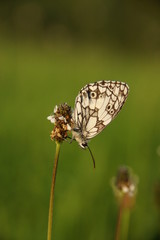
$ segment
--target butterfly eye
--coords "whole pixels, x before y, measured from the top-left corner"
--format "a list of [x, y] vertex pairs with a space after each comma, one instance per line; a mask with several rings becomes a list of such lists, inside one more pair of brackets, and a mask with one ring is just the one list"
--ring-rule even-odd
[[81, 143], [80, 146], [84, 149], [89, 145], [86, 143]]
[[91, 98], [96, 98], [97, 95], [96, 92], [91, 92], [90, 94]]

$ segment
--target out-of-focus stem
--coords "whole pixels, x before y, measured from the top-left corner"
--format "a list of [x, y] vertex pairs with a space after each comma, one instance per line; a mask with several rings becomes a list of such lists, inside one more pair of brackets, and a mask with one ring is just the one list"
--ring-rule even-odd
[[123, 199], [125, 198], [123, 198], [120, 204], [119, 209], [117, 221], [117, 223], [115, 235], [115, 240], [120, 240], [121, 230], [122, 219], [123, 205]]
[[119, 239], [127, 240], [128, 238], [128, 232], [129, 226], [130, 214], [131, 208], [127, 206], [128, 197], [131, 200], [127, 193], [125, 194], [124, 195], [122, 199], [119, 207], [119, 211], [118, 216], [116, 229], [115, 240], [121, 240]]
[[124, 208], [123, 215], [122, 220], [123, 218], [122, 223], [122, 231], [121, 229], [122, 233], [121, 235], [123, 240], [127, 240], [128, 238], [129, 223], [130, 221], [130, 212], [131, 212], [130, 208], [126, 208], [125, 210]]

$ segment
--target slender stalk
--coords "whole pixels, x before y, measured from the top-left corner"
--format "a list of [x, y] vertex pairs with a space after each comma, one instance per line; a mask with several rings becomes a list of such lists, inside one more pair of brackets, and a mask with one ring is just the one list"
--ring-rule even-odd
[[115, 240], [120, 240], [121, 230], [122, 219], [123, 205], [123, 198], [121, 202], [122, 203], [120, 203], [118, 216], [116, 230], [115, 236]]
[[115, 240], [121, 240], [119, 239], [127, 240], [128, 236], [129, 223], [130, 217], [130, 213], [131, 209], [128, 207], [126, 207], [126, 206], [128, 199], [128, 195], [126, 194], [125, 193], [120, 204], [119, 209], [118, 218], [117, 222], [116, 231]]
[[49, 208], [48, 223], [48, 229], [47, 240], [51, 240], [52, 234], [53, 217], [53, 209], [54, 195], [54, 191], [55, 187], [56, 177], [58, 162], [59, 155], [60, 149], [60, 143], [58, 142], [56, 142], [56, 149], [55, 158], [53, 170], [52, 181], [51, 187], [50, 198]]
[[124, 210], [123, 217], [122, 232], [122, 238], [123, 240], [127, 240], [128, 238], [129, 223], [130, 221], [130, 209], [128, 208]]

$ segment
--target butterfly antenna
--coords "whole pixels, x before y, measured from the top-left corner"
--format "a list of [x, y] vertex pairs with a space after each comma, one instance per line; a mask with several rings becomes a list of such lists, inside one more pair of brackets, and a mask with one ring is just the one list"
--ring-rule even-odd
[[90, 146], [87, 146], [91, 155], [93, 161], [93, 165], [95, 169], [95, 160], [91, 150], [89, 147]]

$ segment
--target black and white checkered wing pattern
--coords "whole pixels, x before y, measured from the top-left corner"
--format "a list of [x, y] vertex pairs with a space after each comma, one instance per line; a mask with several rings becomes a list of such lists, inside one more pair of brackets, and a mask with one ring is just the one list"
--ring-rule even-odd
[[128, 95], [129, 88], [127, 84], [122, 82], [116, 81], [108, 81], [102, 80], [104, 81], [99, 81], [94, 83], [90, 83], [81, 89], [75, 101], [75, 105], [73, 117], [75, 123], [75, 127], [79, 130], [84, 139], [88, 140], [92, 138], [98, 134], [115, 118], [125, 102]]

